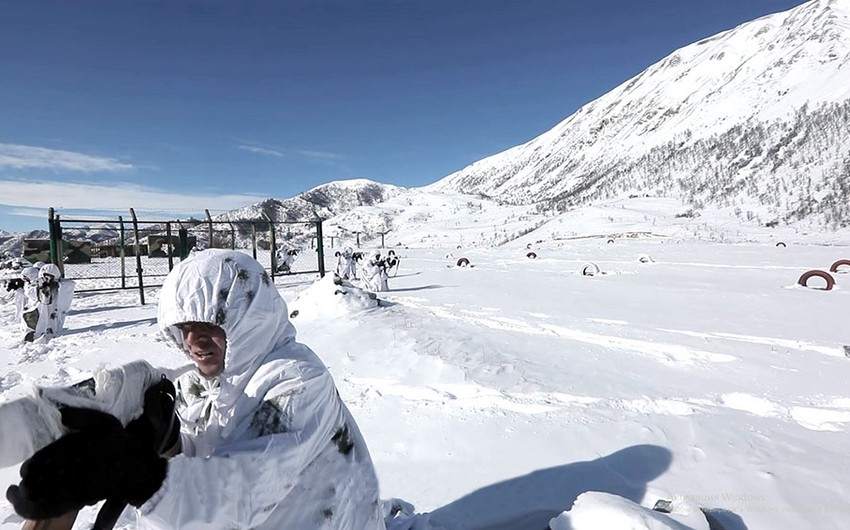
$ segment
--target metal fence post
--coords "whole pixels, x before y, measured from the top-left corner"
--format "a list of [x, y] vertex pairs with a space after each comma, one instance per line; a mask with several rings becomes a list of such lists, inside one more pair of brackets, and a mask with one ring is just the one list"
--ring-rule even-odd
[[270, 247], [271, 277], [274, 282], [276, 268], [276, 246], [275, 227], [269, 216], [264, 212], [261, 213], [268, 221], [269, 228], [270, 232], [270, 241], [271, 249]]
[[236, 239], [235, 230], [232, 222], [228, 221], [229, 226], [230, 224], [231, 234], [231, 250], [235, 250], [236, 247], [235, 242], [236, 244]]
[[317, 216], [315, 220], [316, 228], [317, 251], [319, 270], [320, 278], [323, 278], [325, 274], [324, 259], [323, 239], [322, 234], [322, 219]]
[[255, 222], [251, 221], [251, 229], [252, 245], [252, 249], [253, 257], [256, 261], [257, 255], [257, 251], [256, 230], [256, 226]]
[[51, 206], [48, 211], [49, 253], [51, 263], [56, 264], [60, 263], [59, 257], [61, 245], [61, 241], [58, 240], [56, 231], [57, 227], [57, 218], [54, 210]]
[[208, 209], [205, 209], [205, 213], [207, 218], [208, 224], [208, 234], [209, 240], [207, 248], [216, 248], [214, 244], [213, 235], [213, 223]]
[[119, 216], [120, 235], [119, 244], [120, 259], [121, 281], [121, 288], [124, 289], [126, 288], [126, 269], [125, 262], [126, 252], [125, 247], [126, 243], [125, 236], [125, 230], [122, 216]]
[[277, 269], [277, 256], [276, 231], [276, 227], [270, 220], [269, 224], [270, 230], [270, 251], [271, 273], [272, 280], [274, 280]]
[[173, 247], [171, 227], [171, 223], [170, 221], [166, 223], [166, 231], [168, 243], [168, 255], [167, 253], [169, 271], [173, 270], [173, 253], [172, 249]]
[[188, 241], [188, 230], [181, 225], [178, 231], [178, 253], [180, 257], [181, 261], [186, 259], [189, 254]]
[[65, 258], [64, 250], [65, 250], [64, 246], [60, 216], [57, 214], [54, 221], [55, 225], [55, 231], [57, 254], [57, 259], [56, 263], [59, 268], [63, 277], [65, 275], [64, 266], [64, 256]]
[[135, 248], [137, 272], [139, 287], [140, 301], [141, 305], [145, 305], [143, 278], [143, 272], [141, 260], [141, 252], [137, 218], [133, 208], [130, 208], [131, 217], [132, 217], [135, 240]]
[[50, 263], [55, 264], [59, 267], [61, 273], [64, 277], [64, 254], [62, 245], [61, 226], [59, 216], [55, 214], [54, 208], [50, 207], [48, 213], [48, 222], [49, 234], [48, 238], [49, 246], [49, 259]]

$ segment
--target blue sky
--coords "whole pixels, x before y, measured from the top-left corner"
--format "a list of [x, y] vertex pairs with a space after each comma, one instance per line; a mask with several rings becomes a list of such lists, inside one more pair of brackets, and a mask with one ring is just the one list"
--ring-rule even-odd
[[361, 178], [410, 187], [429, 184], [475, 161], [531, 139], [678, 48], [757, 17], [797, 6], [801, 0], [291, 0], [243, 2], [223, 1], [33, 0], [5, 3], [0, 18], [0, 229], [12, 231], [46, 228], [47, 208], [53, 206], [64, 217], [126, 216], [130, 206], [147, 219], [165, 219], [237, 208], [269, 197], [286, 198], [328, 181]]

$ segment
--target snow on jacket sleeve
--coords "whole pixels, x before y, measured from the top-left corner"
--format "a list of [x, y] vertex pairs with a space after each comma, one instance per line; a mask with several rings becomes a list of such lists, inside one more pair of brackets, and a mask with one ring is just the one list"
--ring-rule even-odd
[[[168, 529], [244, 529], [260, 527], [299, 482], [303, 471], [325, 449], [333, 443], [334, 435], [345, 426], [346, 416], [329, 372], [301, 363], [282, 371], [280, 367], [285, 361], [275, 361], [263, 367], [257, 377], [267, 383], [276, 378], [267, 392], [262, 392], [262, 404], [273, 403], [280, 414], [270, 417], [263, 413], [263, 407], [244, 421], [232, 441], [225, 439], [208, 458], [179, 456], [170, 461], [168, 475], [162, 487], [141, 509], [143, 528]], [[303, 508], [282, 505], [281, 509]], [[298, 376], [292, 377], [293, 369]]]

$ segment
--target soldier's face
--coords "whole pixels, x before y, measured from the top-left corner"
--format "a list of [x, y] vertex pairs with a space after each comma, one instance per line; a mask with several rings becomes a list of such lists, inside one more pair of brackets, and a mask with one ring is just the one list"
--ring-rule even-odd
[[224, 331], [221, 327], [206, 323], [198, 322], [190, 322], [179, 325], [183, 335], [183, 345], [190, 357], [197, 366], [200, 373], [208, 378], [216, 377], [221, 374], [224, 368], [224, 363], [226, 347], [226, 336]]

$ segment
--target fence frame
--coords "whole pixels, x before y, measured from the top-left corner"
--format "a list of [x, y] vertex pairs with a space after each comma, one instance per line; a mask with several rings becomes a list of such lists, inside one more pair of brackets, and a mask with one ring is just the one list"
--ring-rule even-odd
[[[205, 210], [206, 220], [139, 220], [134, 209], [130, 207], [132, 242], [136, 264], [135, 274], [138, 286], [128, 285], [126, 259], [128, 240], [123, 216], [117, 215], [117, 221], [109, 219], [85, 219], [60, 216], [52, 206], [48, 211], [48, 226], [50, 263], [56, 264], [62, 272], [63, 276], [73, 280], [120, 279], [120, 287], [77, 288], [77, 292], [109, 291], [138, 288], [140, 304], [145, 306], [145, 288], [153, 288], [162, 286], [161, 281], [145, 284], [145, 278], [165, 277], [164, 273], [145, 276], [142, 258], [143, 253], [150, 258], [150, 241], [143, 252], [141, 240], [153, 234], [144, 235], [144, 230], [140, 225], [163, 231], [168, 242], [166, 246], [167, 270], [172, 271], [176, 256], [180, 261], [189, 255], [189, 230], [184, 225], [190, 224], [193, 232], [207, 228], [207, 248], [225, 248], [216, 244], [216, 233], [228, 232], [230, 244], [228, 248], [236, 250], [237, 230], [234, 225], [250, 225], [250, 246], [252, 258], [257, 259], [258, 232], [269, 234], [270, 267], [263, 264], [274, 282], [277, 267], [276, 252], [277, 248], [276, 233], [281, 226], [310, 225], [315, 231], [315, 236], [310, 236], [310, 248], [315, 242], [316, 258], [315, 268], [293, 271], [289, 274], [307, 274], [318, 273], [321, 278], [325, 276], [324, 254], [322, 232], [322, 219], [316, 215], [310, 220], [288, 221], [273, 221], [264, 213], [265, 220], [214, 221], [210, 215], [209, 210]], [[108, 223], [116, 225], [119, 251], [120, 274], [112, 276], [84, 277], [68, 277], [65, 272], [63, 241], [63, 222], [66, 227], [70, 224], [101, 224]], [[177, 249], [173, 248], [172, 223], [178, 225]], [[225, 224], [229, 226], [229, 230], [213, 230], [216, 224]], [[218, 237], [219, 243], [224, 238]]]

